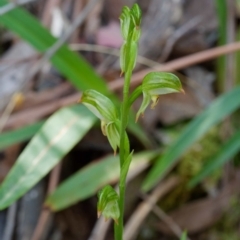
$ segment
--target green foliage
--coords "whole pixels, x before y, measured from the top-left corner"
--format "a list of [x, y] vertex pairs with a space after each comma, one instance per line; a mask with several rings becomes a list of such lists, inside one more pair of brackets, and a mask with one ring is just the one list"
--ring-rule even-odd
[[240, 149], [240, 131], [237, 131], [221, 148], [216, 154], [209, 159], [203, 167], [201, 171], [193, 178], [191, 180], [189, 183], [189, 187], [193, 187], [197, 184], [202, 180], [211, 174], [215, 170], [222, 166], [225, 162], [229, 161]]
[[205, 136], [192, 145], [190, 149], [184, 154], [178, 166], [177, 167], [177, 173], [182, 177], [187, 180], [189, 180], [197, 174], [202, 169], [204, 165], [212, 156], [218, 152], [221, 147], [222, 143], [222, 141], [219, 136], [220, 126], [216, 126], [212, 128], [204, 135]]
[[144, 191], [150, 190], [173, 166], [182, 155], [187, 150], [192, 146], [192, 144], [202, 137], [210, 128], [220, 122], [224, 118], [236, 110], [240, 105], [240, 100], [239, 96], [240, 92], [240, 87], [236, 87], [236, 88], [227, 93], [224, 94], [218, 98], [207, 108], [199, 115], [194, 119], [188, 125], [179, 137], [166, 151], [160, 158], [158, 158], [155, 164], [151, 170], [144, 183], [143, 188]]
[[41, 129], [34, 137], [19, 157], [9, 173], [0, 187], [0, 210], [1, 210], [9, 206], [15, 201], [29, 190], [54, 167], [88, 131], [92, 127], [96, 120], [96, 118], [83, 106], [74, 106], [62, 109], [49, 118]]
[[[58, 211], [66, 208], [80, 201], [84, 200], [93, 195], [101, 188], [107, 184], [117, 182], [119, 178], [119, 173], [120, 169], [118, 160], [119, 156], [114, 156], [112, 155], [98, 161], [89, 164], [83, 168], [78, 171], [60, 184], [60, 185], [47, 199], [45, 205], [49, 207], [54, 211]], [[158, 155], [158, 153], [153, 151], [149, 152], [142, 152], [134, 155], [130, 167], [130, 171], [135, 169], [139, 166], [149, 163], [152, 159]]]

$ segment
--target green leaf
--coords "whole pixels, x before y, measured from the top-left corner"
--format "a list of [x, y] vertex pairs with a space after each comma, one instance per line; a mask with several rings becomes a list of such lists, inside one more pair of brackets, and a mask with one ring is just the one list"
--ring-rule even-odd
[[[46, 205], [54, 211], [58, 211], [68, 207], [95, 194], [100, 189], [107, 184], [111, 183], [115, 183], [119, 178], [119, 165], [118, 156], [110, 156], [106, 158], [96, 162], [92, 163], [81, 169], [76, 173], [62, 183], [60, 185], [46, 200]], [[157, 156], [158, 153], [154, 152], [145, 152], [134, 155], [130, 168], [130, 172], [138, 166], [146, 164], [152, 159]]]
[[42, 127], [43, 123], [43, 121], [39, 121], [39, 122], [13, 131], [5, 132], [1, 134], [0, 135], [0, 150], [2, 150], [14, 144], [25, 141], [29, 139]]
[[236, 87], [236, 88], [226, 93], [218, 98], [206, 109], [199, 115], [193, 120], [188, 125], [177, 140], [166, 150], [165, 154], [157, 160], [144, 182], [143, 186], [143, 190], [147, 191], [153, 187], [157, 182], [163, 178], [164, 174], [166, 174], [173, 166], [186, 150], [188, 150], [194, 142], [195, 142], [207, 132], [209, 128], [218, 123], [224, 118], [230, 114], [237, 109], [240, 105], [240, 87]]
[[19, 157], [4, 181], [0, 187], [0, 211], [10, 205], [29, 190], [54, 167], [88, 131], [92, 127], [96, 120], [95, 116], [82, 105], [77, 105], [70, 107], [61, 109], [48, 119], [41, 129], [34, 137]]
[[240, 147], [240, 131], [238, 131], [222, 146], [219, 152], [210, 159], [207, 162], [199, 173], [191, 179], [188, 185], [191, 188], [195, 186], [206, 177], [210, 175], [213, 171], [220, 167], [227, 161], [228, 161], [239, 151]]

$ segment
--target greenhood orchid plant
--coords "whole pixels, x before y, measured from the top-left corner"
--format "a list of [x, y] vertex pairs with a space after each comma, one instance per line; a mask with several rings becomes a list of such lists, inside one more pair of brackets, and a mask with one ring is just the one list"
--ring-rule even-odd
[[133, 152], [130, 152], [130, 147], [128, 137], [126, 130], [128, 122], [128, 117], [130, 108], [135, 100], [143, 93], [143, 101], [136, 115], [136, 122], [141, 114], [142, 115], [152, 100], [152, 108], [154, 108], [158, 101], [159, 96], [163, 94], [178, 92], [184, 92], [180, 80], [174, 75], [170, 73], [152, 72], [147, 74], [143, 79], [142, 84], [133, 91], [130, 95], [129, 90], [131, 77], [136, 61], [138, 49], [138, 43], [141, 33], [140, 25], [141, 21], [141, 11], [138, 5], [135, 3], [131, 9], [125, 6], [123, 9], [120, 17], [121, 31], [124, 42], [121, 48], [120, 62], [122, 74], [124, 75], [123, 99], [120, 111], [118, 109], [109, 98], [94, 90], [88, 90], [83, 93], [81, 100], [81, 102], [101, 120], [101, 126], [102, 132], [107, 138], [116, 155], [117, 148], [119, 148], [120, 179], [119, 184], [119, 194], [109, 185], [103, 188], [98, 195], [98, 217], [101, 213], [106, 219], [112, 218], [115, 222], [114, 226], [115, 240], [122, 240], [123, 236], [123, 223], [126, 180], [127, 175], [132, 158]]

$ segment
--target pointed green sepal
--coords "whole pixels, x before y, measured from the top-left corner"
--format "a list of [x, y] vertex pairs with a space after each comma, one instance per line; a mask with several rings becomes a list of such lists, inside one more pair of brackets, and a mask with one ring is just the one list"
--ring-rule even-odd
[[143, 99], [143, 101], [137, 113], [136, 118], [136, 122], [141, 114], [142, 115], [152, 99], [153, 104], [152, 102], [151, 108], [155, 107], [158, 101], [160, 95], [177, 92], [183, 92], [184, 94], [184, 90], [182, 89], [182, 85], [178, 77], [171, 73], [155, 72], [151, 72], [144, 77], [142, 85]]
[[150, 103], [151, 101], [151, 97], [150, 95], [145, 93], [144, 91], [143, 94], [143, 100], [141, 105], [136, 115], [136, 119], [135, 121], [137, 122], [141, 114], [142, 115], [143, 115], [146, 109]]
[[116, 121], [118, 118], [118, 113], [117, 109], [110, 99], [105, 96], [102, 94], [94, 90], [90, 89], [83, 92], [80, 102], [82, 103], [91, 111], [101, 120], [105, 122], [106, 124], [110, 122]]
[[119, 197], [115, 190], [109, 185], [108, 185], [103, 188], [103, 189], [99, 191], [98, 196], [98, 205], [97, 203], [98, 218], [102, 214], [106, 221], [110, 218], [111, 218], [116, 222], [114, 223], [118, 224], [118, 220], [120, 216], [120, 211], [118, 201], [119, 201]]
[[142, 12], [139, 6], [137, 6], [139, 5], [135, 3], [132, 7], [131, 10], [131, 15], [133, 22], [136, 27], [139, 27], [141, 22]]
[[114, 154], [116, 154], [117, 148], [120, 144], [119, 123], [118, 113], [117, 109], [110, 99], [98, 92], [94, 90], [86, 90], [83, 94], [81, 99], [80, 101], [101, 120], [101, 128], [103, 135], [107, 136], [109, 142], [114, 151]]
[[122, 12], [119, 19], [120, 19], [120, 23], [122, 36], [125, 41], [127, 41], [128, 37], [130, 31], [128, 31], [132, 28], [131, 23], [132, 25], [131, 13], [130, 9], [126, 6], [124, 6], [122, 10]]
[[114, 155], [116, 155], [117, 149], [120, 145], [120, 129], [119, 125], [121, 125], [116, 123], [118, 122], [112, 122], [105, 125], [105, 132], [109, 142], [114, 151]]

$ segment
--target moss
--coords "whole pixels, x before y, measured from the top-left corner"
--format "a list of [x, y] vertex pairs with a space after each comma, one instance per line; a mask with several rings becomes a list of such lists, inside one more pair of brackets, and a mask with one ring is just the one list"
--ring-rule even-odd
[[[219, 135], [219, 127], [214, 127], [199, 141], [192, 146], [190, 150], [185, 153], [180, 162], [177, 168], [177, 173], [184, 178], [190, 179], [198, 173], [209, 158], [217, 152], [218, 152], [221, 147], [222, 143], [222, 142]], [[214, 178], [215, 180], [215, 175]]]
[[[222, 143], [219, 132], [220, 126], [215, 126], [201, 139], [192, 146], [183, 156], [180, 160], [180, 162], [176, 168], [175, 172], [183, 179], [183, 183], [177, 187], [169, 194], [165, 198], [161, 203], [161, 207], [162, 207], [166, 210], [170, 210], [180, 206], [187, 201], [193, 195], [193, 191], [189, 191], [186, 187], [186, 185], [190, 179], [198, 173], [209, 158], [217, 152], [221, 147]], [[205, 179], [203, 185], [204, 189], [208, 191], [215, 187], [216, 183], [217, 183], [221, 176], [221, 170], [216, 170], [211, 176]], [[200, 196], [202, 190], [198, 188], [196, 191], [200, 191]]]

